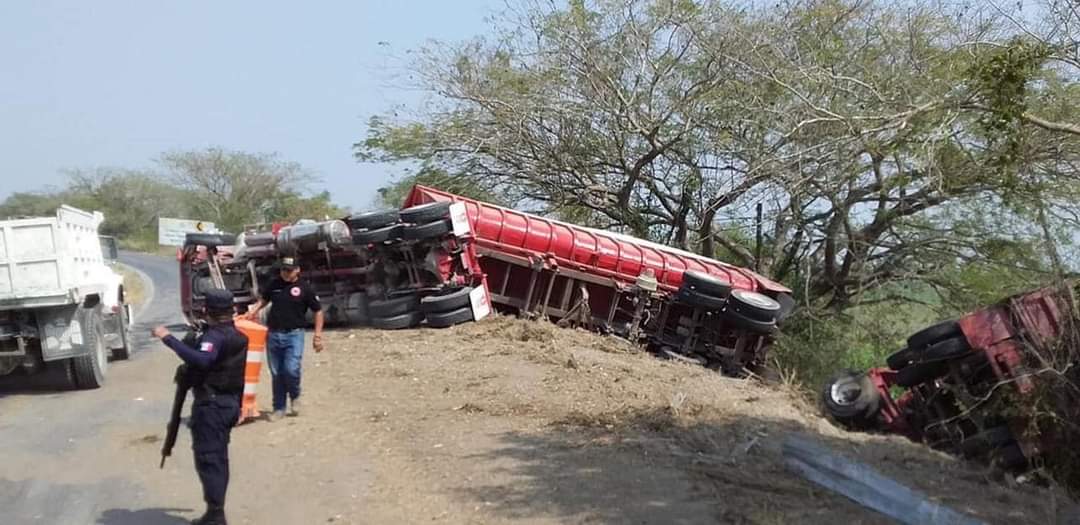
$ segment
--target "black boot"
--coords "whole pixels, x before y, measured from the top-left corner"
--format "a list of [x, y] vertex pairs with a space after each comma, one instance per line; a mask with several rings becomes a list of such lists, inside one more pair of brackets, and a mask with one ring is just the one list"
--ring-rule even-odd
[[227, 525], [224, 509], [221, 507], [208, 507], [207, 510], [202, 517], [192, 521], [192, 525]]

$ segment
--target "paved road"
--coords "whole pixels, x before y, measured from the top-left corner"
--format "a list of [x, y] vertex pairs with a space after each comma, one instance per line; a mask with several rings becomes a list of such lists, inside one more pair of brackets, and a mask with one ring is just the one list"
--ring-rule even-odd
[[171, 375], [178, 360], [148, 334], [155, 324], [181, 324], [175, 261], [169, 258], [123, 252], [121, 261], [143, 272], [153, 285], [152, 295], [136, 313], [133, 331], [135, 348], [131, 360], [110, 363], [105, 387], [89, 391], [58, 391], [55, 374], [34, 378], [34, 382], [1, 380], [0, 391], [0, 524], [91, 524], [118, 525], [186, 523], [179, 517], [195, 515], [202, 509], [169, 509], [168, 501], [199, 502], [186, 435], [182, 436], [169, 466], [158, 471], [157, 456], [171, 401]]

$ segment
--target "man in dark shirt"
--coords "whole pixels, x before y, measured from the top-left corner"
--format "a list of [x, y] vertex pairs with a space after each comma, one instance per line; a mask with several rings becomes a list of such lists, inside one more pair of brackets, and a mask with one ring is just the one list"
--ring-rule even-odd
[[228, 446], [231, 430], [239, 418], [247, 354], [248, 338], [234, 327], [233, 318], [235, 312], [232, 293], [226, 290], [215, 289], [207, 291], [205, 301], [208, 323], [206, 331], [191, 345], [177, 339], [163, 326], [154, 327], [152, 334], [159, 338], [183, 360], [184, 374], [195, 398], [191, 412], [192, 443], [195, 466], [202, 484], [206, 513], [193, 523], [199, 525], [226, 525], [224, 506], [229, 477]]
[[280, 262], [279, 276], [273, 279], [260, 290], [260, 299], [257, 305], [247, 314], [248, 318], [255, 318], [262, 309], [271, 304], [266, 324], [268, 328], [267, 351], [268, 363], [272, 378], [273, 402], [273, 419], [280, 419], [285, 413], [287, 394], [290, 401], [290, 415], [299, 415], [301, 368], [304, 345], [304, 328], [306, 324], [306, 314], [309, 309], [314, 312], [314, 325], [313, 348], [317, 353], [323, 351], [322, 334], [324, 318], [318, 297], [308, 285], [300, 280], [300, 269], [293, 257], [283, 257]]

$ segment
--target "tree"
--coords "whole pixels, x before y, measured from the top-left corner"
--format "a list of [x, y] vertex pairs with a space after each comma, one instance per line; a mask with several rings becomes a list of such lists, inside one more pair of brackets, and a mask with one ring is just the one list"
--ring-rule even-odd
[[78, 169], [66, 171], [69, 181], [63, 193], [65, 201], [77, 207], [102, 211], [106, 218], [100, 229], [101, 234], [115, 236], [122, 239], [140, 238], [144, 242], [156, 237], [157, 218], [162, 217], [187, 217], [187, 193], [169, 184], [152, 172], [114, 168], [98, 168], [94, 169]]
[[5, 199], [0, 205], [0, 220], [9, 218], [50, 216], [55, 214], [56, 209], [63, 203], [62, 197], [55, 193], [16, 192]]
[[371, 121], [367, 139], [355, 146], [359, 160], [412, 161], [473, 183], [514, 205], [727, 258], [794, 285], [804, 303], [841, 312], [861, 302], [905, 300], [902, 294], [874, 294], [897, 283], [923, 282], [947, 294], [965, 293], [965, 279], [956, 279], [955, 268], [990, 275], [1004, 265], [1025, 282], [1044, 274], [1059, 257], [1052, 254], [1004, 260], [1005, 254], [1034, 253], [1053, 235], [1060, 239], [1061, 217], [1075, 217], [1077, 137], [1067, 128], [1080, 97], [1070, 77], [1048, 65], [1044, 46], [1009, 28], [1008, 20], [992, 12], [960, 14], [945, 4], [862, 0], [796, 0], [741, 9], [722, 3], [672, 0], [578, 0], [564, 8], [536, 1], [505, 19], [495, 39], [421, 49], [417, 71], [426, 88], [440, 97], [430, 112], [412, 120], [384, 116]]
[[176, 185], [190, 192], [189, 205], [194, 216], [214, 222], [223, 231], [240, 231], [244, 225], [275, 219], [271, 211], [280, 209], [280, 200], [296, 194], [301, 184], [311, 180], [311, 175], [297, 163], [279, 160], [275, 154], [254, 154], [217, 148], [209, 148], [201, 151], [179, 151], [164, 154], [159, 161]]
[[306, 198], [298, 192], [287, 191], [281, 193], [271, 200], [268, 206], [263, 212], [265, 216], [276, 221], [294, 222], [301, 219], [321, 220], [336, 219], [348, 216], [348, 210], [333, 204], [330, 192], [325, 191]]

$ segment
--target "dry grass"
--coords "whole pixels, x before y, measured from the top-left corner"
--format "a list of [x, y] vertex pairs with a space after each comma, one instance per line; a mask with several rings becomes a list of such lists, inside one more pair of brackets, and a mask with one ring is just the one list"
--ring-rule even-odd
[[[329, 340], [340, 347], [334, 380], [341, 405], [352, 406], [353, 385], [365, 385], [363, 391], [378, 392], [379, 413], [391, 414], [385, 421], [417, 443], [459, 436], [464, 459], [444, 457], [435, 462], [426, 448], [417, 447], [414, 452], [432, 479], [455, 479], [452, 472], [469, 471], [471, 476], [489, 476], [473, 458], [490, 455], [475, 438], [478, 428], [498, 428], [500, 434], [530, 444], [537, 458], [558, 457], [570, 449], [596, 461], [592, 468], [610, 474], [610, 484], [623, 479], [649, 479], [656, 471], [682, 472], [723, 509], [721, 521], [750, 523], [805, 522], [875, 523], [879, 518], [800, 479], [785, 468], [781, 450], [782, 439], [794, 432], [807, 434], [946, 504], [994, 523], [1044, 523], [1047, 517], [1043, 504], [1052, 494], [1029, 487], [1009, 487], [992, 480], [983, 467], [967, 464], [899, 437], [849, 433], [833, 427], [798, 394], [783, 388], [766, 388], [756, 381], [727, 378], [699, 366], [657, 359], [620, 340], [535, 322], [498, 317], [445, 330], [424, 329], [398, 332], [358, 331]], [[399, 447], [403, 437], [391, 436], [383, 438], [389, 446]], [[547, 467], [530, 459], [527, 468], [547, 472]], [[573, 461], [549, 469], [560, 472], [576, 466]], [[626, 469], [647, 459], [644, 470]], [[533, 475], [533, 484], [544, 485], [543, 475]], [[526, 493], [526, 502], [542, 496]], [[659, 494], [672, 489], [658, 487]]]
[[134, 305], [140, 305], [146, 300], [147, 286], [142, 275], [131, 268], [123, 264], [116, 264], [116, 271], [122, 276], [126, 303]]

